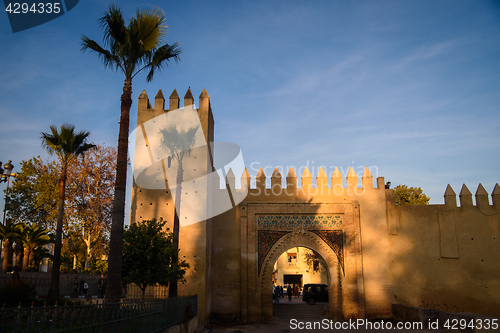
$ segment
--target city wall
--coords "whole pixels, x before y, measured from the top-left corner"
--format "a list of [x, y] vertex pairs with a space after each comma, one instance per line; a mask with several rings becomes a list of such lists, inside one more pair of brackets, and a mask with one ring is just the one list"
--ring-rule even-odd
[[[272, 265], [282, 252], [294, 246], [306, 246], [319, 252], [329, 262], [331, 318], [370, 318], [391, 316], [392, 304], [432, 307], [445, 311], [466, 311], [499, 316], [500, 302], [500, 277], [498, 231], [500, 220], [500, 190], [497, 184], [492, 194], [492, 205], [488, 200], [488, 194], [480, 185], [476, 193], [476, 204], [472, 204], [472, 195], [465, 186], [460, 193], [460, 206], [457, 208], [456, 196], [451, 187], [446, 188], [444, 205], [408, 206], [395, 206], [394, 190], [385, 188], [384, 177], [373, 178], [368, 167], [359, 175], [351, 168], [344, 177], [337, 168], [330, 176], [321, 168], [314, 179], [308, 169], [304, 168], [300, 178], [300, 187], [294, 168], [289, 169], [284, 178], [277, 167], [270, 176], [261, 169], [252, 182], [247, 169], [239, 178], [229, 169], [225, 178], [225, 186], [216, 186], [206, 199], [218, 198], [222, 192], [230, 192], [234, 202], [243, 201], [222, 213], [204, 221], [184, 226], [180, 230], [180, 258], [186, 260], [191, 266], [186, 275], [187, 284], [179, 286], [179, 295], [198, 294], [199, 321], [204, 325], [211, 319], [259, 320], [272, 318], [271, 291]], [[131, 217], [132, 222], [161, 217], [167, 221], [167, 228], [173, 229], [174, 205], [166, 176], [157, 180], [165, 182], [165, 189], [143, 189], [134, 182]], [[165, 100], [161, 91], [156, 94], [154, 108], [150, 104], [145, 91], [139, 96], [138, 129], [145, 122], [163, 113], [179, 108], [179, 98], [175, 89], [169, 99], [169, 109], [165, 109]], [[256, 221], [267, 216], [279, 218], [285, 216], [305, 217], [310, 216], [339, 217], [342, 223], [335, 226], [311, 227], [310, 225], [290, 226], [262, 226]], [[198, 113], [208, 145], [214, 141], [214, 123], [208, 95], [204, 89], [200, 96]], [[212, 172], [213, 150], [209, 150], [208, 154], [200, 156], [205, 174]], [[333, 244], [331, 239], [320, 237], [321, 233], [333, 234], [341, 232], [340, 243]], [[189, 89], [184, 98], [184, 106], [195, 104]], [[160, 170], [166, 170], [165, 162], [150, 160]], [[219, 179], [216, 173], [210, 181], [218, 185]], [[264, 244], [262, 234], [273, 236]], [[193, 193], [186, 193], [185, 203]]]
[[499, 238], [500, 216], [500, 186], [496, 185], [491, 196], [492, 204], [489, 204], [488, 194], [480, 183], [475, 194], [475, 205], [471, 193], [464, 184], [459, 196], [460, 206], [457, 207], [457, 197], [449, 185], [445, 193], [445, 205], [409, 206], [397, 206], [397, 228], [390, 236], [391, 253], [392, 261], [391, 265], [396, 301], [401, 304], [438, 309], [447, 312], [467, 312], [500, 317], [500, 245]]

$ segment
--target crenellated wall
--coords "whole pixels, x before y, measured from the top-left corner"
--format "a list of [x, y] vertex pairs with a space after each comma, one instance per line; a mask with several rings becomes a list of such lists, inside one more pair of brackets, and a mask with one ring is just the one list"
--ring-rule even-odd
[[464, 312], [477, 313], [485, 315], [500, 316], [500, 241], [499, 237], [500, 219], [500, 186], [496, 184], [491, 195], [493, 205], [489, 205], [488, 194], [481, 184], [477, 188], [474, 205], [472, 194], [464, 183], [459, 196], [460, 206], [457, 207], [456, 194], [449, 185], [444, 193], [444, 205], [397, 206], [397, 232], [390, 236], [392, 259], [391, 269], [394, 282], [394, 290], [397, 302], [406, 305], [437, 308], [447, 312]]
[[[166, 227], [173, 231], [174, 214], [175, 210], [173, 196], [169, 188], [166, 173], [166, 169], [170, 167], [166, 159], [154, 160], [150, 145], [151, 135], [155, 134], [150, 123], [157, 117], [169, 112], [180, 109], [180, 100], [175, 88], [169, 98], [169, 108], [165, 110], [165, 99], [161, 90], [156, 94], [153, 107], [145, 90], [139, 95], [136, 142], [134, 164], [134, 170], [140, 168], [141, 163], [150, 165], [145, 171], [138, 175], [134, 175], [131, 208], [131, 223], [156, 218], [162, 218], [167, 221]], [[179, 296], [198, 294], [198, 319], [201, 324], [207, 324], [211, 309], [210, 290], [212, 235], [212, 219], [207, 219], [198, 223], [181, 226], [179, 233], [180, 258], [185, 260], [191, 265], [186, 274], [186, 284], [178, 283], [178, 292]], [[199, 98], [199, 108], [195, 109], [200, 119], [200, 124], [207, 143], [213, 142], [214, 134], [214, 122], [208, 94], [204, 89]], [[211, 169], [212, 157], [212, 151], [208, 149], [203, 151], [198, 150], [195, 154], [198, 160], [199, 169], [198, 173], [205, 174]], [[156, 182], [163, 184], [154, 189], [139, 187], [136, 182], [136, 176], [138, 180], [142, 177], [156, 177]], [[194, 105], [194, 99], [189, 88], [184, 97], [184, 109]], [[149, 122], [149, 129], [147, 133], [145, 124]]]
[[[459, 195], [460, 207], [452, 188], [448, 184], [442, 205], [396, 206], [393, 189], [385, 189], [384, 177], [377, 177], [375, 186], [370, 169], [366, 166], [358, 184], [358, 176], [351, 167], [345, 176], [336, 168], [330, 176], [320, 167], [314, 181], [309, 169], [305, 168], [300, 176], [300, 188], [294, 168], [290, 168], [285, 178], [276, 167], [270, 176], [261, 168], [253, 180], [246, 169], [239, 178], [229, 169], [224, 180], [225, 186], [207, 186], [206, 197], [209, 206], [215, 207], [218, 198], [229, 197], [231, 204], [223, 213], [198, 223], [187, 224], [180, 229], [180, 256], [192, 265], [186, 276], [187, 284], [179, 286], [179, 295], [198, 294], [200, 323], [205, 324], [211, 319], [232, 319], [252, 321], [272, 318], [271, 277], [274, 263], [281, 253], [291, 247], [305, 246], [318, 252], [329, 264], [330, 318], [370, 318], [391, 316], [393, 303], [436, 308], [449, 312], [465, 311], [488, 315], [500, 316], [500, 248], [499, 241], [500, 213], [500, 186], [496, 185], [491, 195], [492, 205], [488, 199], [488, 194], [480, 183], [476, 192], [474, 205], [471, 193], [464, 184]], [[160, 89], [152, 107], [144, 90], [139, 98], [137, 129], [144, 133], [144, 139], [137, 139], [134, 165], [148, 162], [152, 166], [138, 176], [151, 176], [150, 171], [158, 171], [157, 181], [164, 184], [163, 188], [151, 189], [141, 188], [134, 180], [131, 222], [162, 217], [172, 230], [174, 215], [174, 205], [165, 170], [170, 167], [166, 160], [155, 161], [148, 140], [144, 124], [161, 115], [180, 108], [180, 101], [176, 89], [169, 97], [169, 108], [165, 110], [165, 100]], [[213, 170], [214, 121], [208, 94], [205, 90], [200, 94], [197, 112], [205, 139], [211, 148], [204, 153], [194, 152], [200, 167], [196, 176], [207, 175], [209, 184], [220, 184], [219, 176]], [[195, 103], [189, 88], [184, 98], [184, 108]], [[186, 191], [182, 194], [185, 201], [200, 193]], [[189, 211], [182, 218], [189, 219]]]
[[[390, 316], [393, 300], [392, 280], [390, 274], [389, 230], [396, 225], [396, 214], [386, 208], [395, 205], [391, 190], [386, 190], [383, 177], [377, 178], [377, 186], [373, 187], [373, 177], [366, 166], [359, 185], [358, 176], [351, 167], [345, 178], [345, 188], [343, 184], [343, 175], [336, 168], [331, 176], [331, 185], [328, 184], [328, 176], [321, 167], [314, 182], [308, 168], [304, 169], [301, 179], [301, 187], [297, 187], [297, 177], [294, 169], [290, 167], [285, 182], [276, 167], [270, 178], [270, 186], [266, 186], [266, 176], [262, 168], [258, 172], [253, 183], [246, 168], [240, 178], [241, 189], [236, 189], [236, 195], [248, 190], [245, 200], [234, 209], [214, 218], [214, 230], [220, 230], [214, 234], [214, 265], [226, 274], [213, 274], [213, 315], [219, 317], [232, 317], [247, 320], [260, 320], [268, 318], [271, 310], [264, 307], [256, 309], [251, 304], [267, 304], [260, 285], [253, 285], [253, 281], [260, 278], [265, 269], [259, 266], [258, 233], [260, 229], [282, 232], [289, 230], [311, 233], [310, 229], [317, 226], [307, 225], [292, 226], [286, 225], [259, 225], [256, 221], [257, 216], [273, 216], [277, 218], [284, 216], [341, 216], [343, 225], [319, 228], [323, 230], [341, 230], [344, 234], [345, 271], [340, 281], [332, 281], [332, 293], [336, 293], [337, 285], [342, 285], [343, 299], [337, 308], [331, 308], [332, 316], [336, 313], [352, 318]], [[236, 179], [230, 169], [226, 182], [231, 189], [235, 188]], [[242, 314], [238, 313], [239, 301], [242, 305]], [[236, 282], [236, 275], [241, 275], [240, 284]], [[233, 254], [241, 252], [239, 259]], [[363, 252], [362, 248], [371, 249]]]

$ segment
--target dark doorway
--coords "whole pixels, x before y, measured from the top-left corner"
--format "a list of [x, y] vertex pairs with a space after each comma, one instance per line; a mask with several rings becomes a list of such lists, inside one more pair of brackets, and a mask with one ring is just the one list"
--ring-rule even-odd
[[287, 274], [283, 275], [283, 281], [285, 285], [292, 285], [300, 287], [298, 288], [302, 287], [302, 274], [298, 275], [285, 275]]

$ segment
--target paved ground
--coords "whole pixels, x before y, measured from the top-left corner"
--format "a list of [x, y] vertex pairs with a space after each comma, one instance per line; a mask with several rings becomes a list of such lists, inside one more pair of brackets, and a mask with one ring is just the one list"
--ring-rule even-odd
[[[420, 329], [397, 329], [397, 322], [392, 321], [388, 324], [386, 320], [382, 325], [382, 321], [371, 322], [372, 328], [370, 329], [363, 325], [357, 326], [355, 322], [337, 322], [321, 321], [321, 319], [304, 319], [296, 320], [292, 319], [274, 318], [273, 322], [262, 322], [245, 324], [237, 323], [229, 323], [222, 325], [212, 325], [201, 332], [206, 333], [266, 333], [321, 332], [365, 333], [372, 332], [401, 332], [440, 333], [445, 331], [442, 329]], [[302, 304], [302, 299], [293, 297], [290, 303], [287, 298], [280, 298], [280, 304]], [[392, 325], [392, 329], [388, 329], [386, 325]], [[315, 329], [313, 325], [316, 325]]]

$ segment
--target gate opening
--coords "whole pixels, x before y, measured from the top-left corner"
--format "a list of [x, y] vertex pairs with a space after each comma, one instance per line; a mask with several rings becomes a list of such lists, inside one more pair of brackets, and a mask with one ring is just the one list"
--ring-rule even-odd
[[302, 299], [302, 294], [304, 285], [309, 284], [318, 284], [329, 285], [330, 281], [327, 265], [325, 261], [317, 252], [305, 247], [294, 247], [282, 253], [274, 265], [272, 276], [273, 290], [277, 287], [284, 290], [285, 296], [290, 285], [293, 295]]

